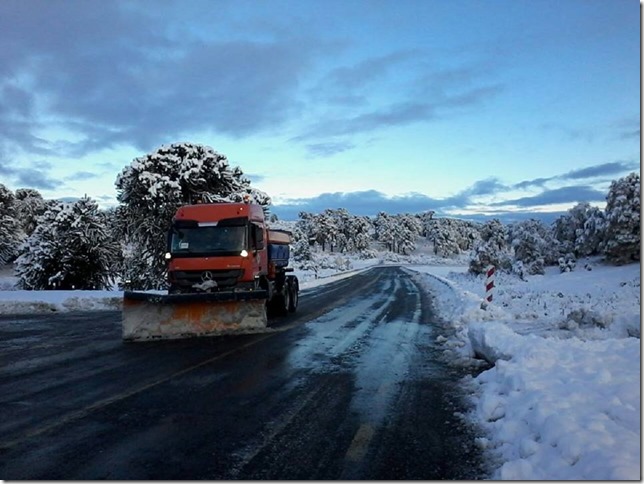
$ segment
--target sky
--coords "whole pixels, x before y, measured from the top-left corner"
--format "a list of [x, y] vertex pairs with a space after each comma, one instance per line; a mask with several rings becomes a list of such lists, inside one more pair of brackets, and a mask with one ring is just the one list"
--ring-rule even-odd
[[559, 213], [583, 201], [602, 207], [611, 181], [640, 169], [640, 3], [636, 0], [301, 0], [297, 1], [223, 0], [154, 1], [52, 0], [3, 0], [0, 4], [0, 182], [11, 189], [36, 188], [47, 198], [75, 199], [87, 194], [105, 207], [117, 205], [116, 176], [135, 159], [168, 144], [180, 142], [202, 143], [225, 155], [232, 166], [239, 166], [255, 187], [266, 192], [274, 201], [271, 210], [283, 220], [295, 220], [300, 211], [319, 212], [327, 208], [345, 208], [358, 215], [428, 211], [447, 216], [528, 216]]

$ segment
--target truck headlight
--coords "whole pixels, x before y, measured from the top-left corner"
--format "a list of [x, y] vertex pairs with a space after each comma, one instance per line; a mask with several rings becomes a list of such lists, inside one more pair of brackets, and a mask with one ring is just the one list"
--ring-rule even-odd
[[165, 256], [164, 256], [166, 260], [170, 260], [172, 257], [171, 253], [169, 252], [165, 253]]
[[248, 257], [248, 251], [244, 249], [244, 250], [241, 251], [240, 256], [246, 258], [244, 257]]

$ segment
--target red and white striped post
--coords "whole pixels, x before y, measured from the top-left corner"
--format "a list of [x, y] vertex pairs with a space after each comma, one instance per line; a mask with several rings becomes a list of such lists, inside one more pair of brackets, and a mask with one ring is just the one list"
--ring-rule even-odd
[[494, 266], [489, 266], [486, 272], [486, 278], [485, 288], [486, 290], [485, 299], [483, 302], [482, 307], [484, 310], [488, 303], [492, 302], [493, 298], [493, 290], [495, 286], [494, 282], [495, 268]]

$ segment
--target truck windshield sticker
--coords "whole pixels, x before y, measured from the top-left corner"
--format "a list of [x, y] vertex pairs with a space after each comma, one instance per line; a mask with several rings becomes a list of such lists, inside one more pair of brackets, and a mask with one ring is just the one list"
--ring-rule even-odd
[[187, 242], [181, 242], [180, 245], [180, 249], [188, 249], [189, 247], [189, 243]]

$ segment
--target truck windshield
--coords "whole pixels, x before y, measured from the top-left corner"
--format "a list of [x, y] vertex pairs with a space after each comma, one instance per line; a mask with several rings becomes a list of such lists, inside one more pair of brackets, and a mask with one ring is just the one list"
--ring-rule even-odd
[[170, 247], [172, 253], [178, 255], [187, 254], [238, 255], [246, 246], [246, 226], [209, 226], [207, 227], [181, 228], [172, 230], [171, 244]]

